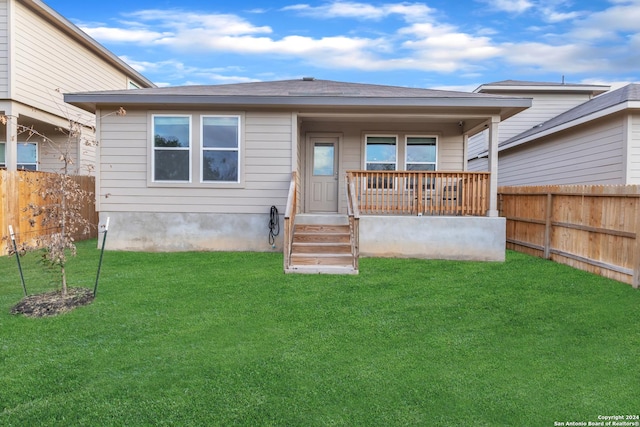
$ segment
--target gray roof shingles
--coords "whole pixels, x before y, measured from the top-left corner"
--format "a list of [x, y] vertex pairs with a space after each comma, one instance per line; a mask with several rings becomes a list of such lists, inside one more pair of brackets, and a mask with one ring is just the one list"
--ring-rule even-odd
[[262, 82], [238, 83], [234, 84], [181, 86], [119, 91], [106, 91], [86, 92], [82, 95], [129, 95], [134, 94], [138, 95], [193, 96], [251, 96], [280, 97], [313, 96], [360, 97], [382, 97], [443, 98], [495, 98], [501, 96], [495, 95], [429, 89], [342, 82], [313, 79], [300, 79], [296, 80], [289, 80]]

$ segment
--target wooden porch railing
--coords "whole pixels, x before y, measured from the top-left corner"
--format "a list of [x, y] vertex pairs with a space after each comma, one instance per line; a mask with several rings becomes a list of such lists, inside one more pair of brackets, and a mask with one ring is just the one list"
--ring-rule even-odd
[[292, 173], [284, 219], [284, 265], [285, 271], [291, 264], [291, 254], [293, 243], [295, 217], [297, 210], [297, 174], [294, 170]]
[[349, 223], [351, 242], [351, 250], [353, 258], [353, 266], [356, 271], [359, 269], [359, 222], [360, 216], [359, 205], [357, 201], [357, 195], [354, 182], [348, 173], [346, 179], [347, 203], [347, 211]]
[[484, 172], [377, 171], [361, 171], [347, 171], [348, 179], [354, 186], [356, 204], [362, 214], [390, 215], [460, 215], [485, 216], [488, 209], [490, 172]]

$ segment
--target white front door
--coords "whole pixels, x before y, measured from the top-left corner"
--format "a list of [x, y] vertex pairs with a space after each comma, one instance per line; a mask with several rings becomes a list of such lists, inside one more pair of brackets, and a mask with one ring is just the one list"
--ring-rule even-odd
[[307, 206], [309, 212], [337, 212], [338, 208], [338, 138], [334, 137], [322, 138], [324, 137], [313, 137], [309, 140], [307, 160], [307, 177], [308, 181]]

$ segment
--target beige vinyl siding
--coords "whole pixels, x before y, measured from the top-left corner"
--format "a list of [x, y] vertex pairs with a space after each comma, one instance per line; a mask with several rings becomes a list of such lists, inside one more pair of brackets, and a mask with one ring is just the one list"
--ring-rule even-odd
[[0, 98], [5, 99], [9, 98], [9, 52], [9, 27], [8, 4], [7, 0], [0, 3]]
[[628, 158], [629, 167], [627, 180], [626, 184], [640, 184], [640, 114], [630, 114], [627, 120], [628, 120], [627, 142]]
[[[241, 172], [244, 176], [244, 188], [214, 188], [198, 186], [199, 172], [193, 168], [193, 184], [176, 187], [149, 186], [147, 178], [147, 157], [149, 140], [147, 111], [132, 110], [125, 117], [113, 116], [103, 118], [100, 131], [102, 144], [100, 148], [100, 207], [102, 211], [125, 212], [170, 212], [219, 213], [268, 213], [272, 204], [284, 211], [291, 174], [291, 113], [244, 113], [244, 160], [241, 164]], [[189, 114], [224, 114], [220, 112], [197, 111]]]
[[586, 184], [624, 184], [623, 171], [624, 154], [623, 149], [623, 125], [621, 117], [605, 119], [579, 126], [563, 132], [508, 150], [500, 151], [498, 180], [500, 185]]
[[92, 117], [85, 112], [62, 102], [62, 93], [127, 88], [127, 76], [110, 65], [49, 22], [42, 18], [20, 2], [15, 2], [15, 24], [12, 32], [14, 39], [14, 62], [12, 71], [15, 91], [13, 98], [20, 102], [54, 114], [69, 118], [81, 117], [86, 120]]
[[[337, 122], [333, 123], [321, 122], [305, 122], [303, 126], [305, 133], [323, 134], [342, 134], [340, 153], [340, 168], [338, 188], [340, 197], [338, 203], [338, 212], [346, 213], [345, 170], [360, 170], [365, 168], [364, 161], [364, 135], [377, 133], [398, 135], [398, 143], [403, 146], [405, 135], [421, 135], [436, 136], [438, 145], [437, 162], [437, 170], [456, 171], [462, 171], [464, 164], [464, 144], [457, 125], [439, 125], [435, 124], [427, 125], [419, 123], [359, 123]], [[404, 163], [404, 149], [398, 149], [398, 156], [399, 165]]]

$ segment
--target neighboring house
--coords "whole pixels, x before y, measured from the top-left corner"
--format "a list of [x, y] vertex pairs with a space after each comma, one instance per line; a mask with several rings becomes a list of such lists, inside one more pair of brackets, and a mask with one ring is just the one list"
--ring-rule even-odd
[[[268, 240], [271, 205], [277, 207], [282, 231], [274, 244], [280, 251], [284, 246], [286, 270], [322, 271], [346, 263], [336, 259], [351, 241], [351, 256], [369, 256], [408, 256], [457, 259], [504, 260], [505, 222], [497, 213], [497, 183], [492, 173], [465, 173], [467, 136], [489, 128], [492, 159], [497, 159], [497, 129], [500, 122], [531, 106], [531, 99], [480, 94], [337, 82], [305, 78], [298, 80], [207, 86], [193, 86], [67, 94], [64, 100], [98, 116], [97, 195], [101, 220], [112, 219], [107, 248], [127, 250], [273, 250]], [[335, 227], [357, 217], [360, 209], [359, 227], [351, 222], [345, 234]], [[124, 106], [126, 117], [100, 114]], [[333, 236], [344, 246], [326, 240]], [[302, 222], [313, 223], [304, 229]]]
[[640, 184], [640, 84], [630, 84], [619, 89], [602, 94], [501, 142], [499, 150], [499, 185], [591, 184]]
[[[581, 104], [609, 90], [610, 86], [578, 84], [506, 80], [482, 85], [473, 92], [490, 94], [526, 97], [532, 99], [532, 107], [510, 118], [501, 124], [498, 139], [500, 144], [507, 140]], [[487, 166], [488, 135], [486, 131], [470, 137], [467, 156], [469, 170], [486, 170]], [[501, 184], [504, 177], [499, 172], [499, 180]]]
[[[48, 171], [57, 171], [61, 168], [59, 146], [66, 146], [68, 138], [60, 129], [69, 130], [71, 120], [82, 125], [82, 136], [72, 140], [71, 154], [78, 173], [89, 173], [95, 163], [95, 148], [84, 143], [93, 140], [94, 115], [63, 102], [63, 92], [156, 87], [152, 83], [48, 6], [39, 0], [0, 0], [0, 113], [8, 118], [7, 124], [0, 124], [0, 167], [10, 170], [25, 169]], [[45, 143], [39, 138], [19, 130], [31, 128], [53, 140], [54, 144]]]

